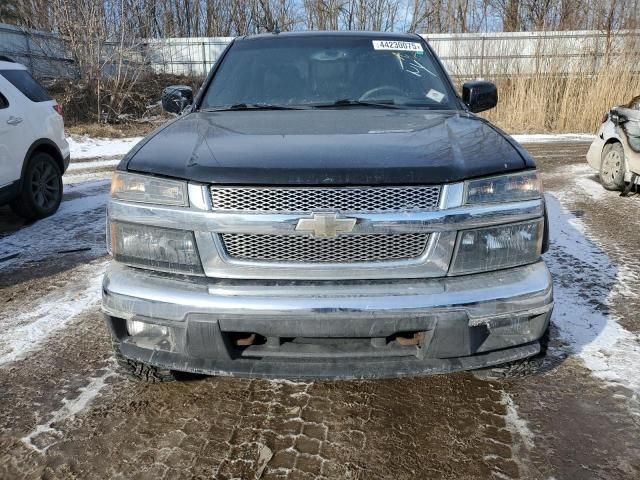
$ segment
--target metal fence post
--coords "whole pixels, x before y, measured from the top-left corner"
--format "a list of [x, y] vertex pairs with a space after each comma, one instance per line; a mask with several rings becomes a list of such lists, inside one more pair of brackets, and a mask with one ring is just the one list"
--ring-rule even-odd
[[206, 55], [205, 43], [203, 40], [202, 44], [202, 48], [203, 64], [203, 75], [207, 76], [207, 72]]
[[29, 70], [32, 75], [35, 75], [34, 68], [33, 56], [32, 54], [30, 41], [29, 37], [29, 33], [23, 30], [22, 35], [24, 36], [25, 40], [26, 49], [28, 60], [29, 58]]
[[481, 40], [481, 48], [480, 69], [480, 78], [484, 78], [484, 67], [485, 47], [485, 37], [486, 36], [482, 35]]
[[599, 33], [594, 36], [595, 42], [593, 54], [593, 76], [597, 76], [598, 67], [599, 47], [601, 36]]

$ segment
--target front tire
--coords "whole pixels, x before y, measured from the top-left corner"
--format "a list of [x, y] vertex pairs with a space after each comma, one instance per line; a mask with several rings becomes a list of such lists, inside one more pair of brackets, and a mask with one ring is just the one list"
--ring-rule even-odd
[[600, 171], [600, 177], [603, 187], [608, 190], [622, 190], [625, 185], [624, 179], [625, 171], [625, 159], [624, 150], [622, 144], [616, 142], [606, 145], [603, 150]]
[[113, 345], [114, 354], [118, 365], [126, 376], [135, 381], [142, 381], [150, 383], [163, 383], [176, 381], [177, 377], [173, 371], [156, 367], [145, 363], [127, 358], [122, 355], [117, 344], [115, 342]]
[[491, 367], [474, 370], [473, 372], [477, 378], [484, 380], [497, 381], [524, 378], [544, 372], [548, 367], [545, 365], [550, 337], [550, 325], [539, 340], [540, 344], [540, 352], [533, 356]]
[[56, 161], [48, 154], [41, 152], [32, 156], [29, 160], [22, 183], [22, 189], [19, 197], [11, 202], [10, 207], [15, 214], [29, 221], [45, 218], [53, 214], [57, 211], [62, 200], [63, 192], [62, 174]]

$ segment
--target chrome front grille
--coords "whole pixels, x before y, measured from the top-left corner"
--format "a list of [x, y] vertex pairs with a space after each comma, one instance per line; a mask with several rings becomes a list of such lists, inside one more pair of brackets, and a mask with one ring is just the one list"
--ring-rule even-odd
[[231, 187], [211, 186], [210, 191], [213, 211], [257, 212], [266, 213], [308, 213], [326, 210], [347, 213], [354, 212], [365, 213], [411, 211], [426, 211], [438, 209], [441, 186], [353, 187]]
[[228, 234], [220, 235], [227, 254], [235, 259], [248, 261], [298, 263], [344, 263], [396, 261], [420, 257], [426, 249], [429, 238], [428, 233], [342, 235], [337, 237], [319, 238], [307, 236], [255, 234]]

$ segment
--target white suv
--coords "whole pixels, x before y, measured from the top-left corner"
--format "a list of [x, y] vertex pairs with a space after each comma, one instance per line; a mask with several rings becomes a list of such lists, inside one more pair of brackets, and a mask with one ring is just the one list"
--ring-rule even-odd
[[56, 212], [62, 199], [63, 189], [62, 176], [69, 163], [69, 146], [64, 136], [64, 126], [61, 108], [34, 79], [23, 65], [16, 63], [5, 57], [0, 57], [0, 206], [8, 203], [16, 214], [29, 220], [33, 220], [46, 217]]

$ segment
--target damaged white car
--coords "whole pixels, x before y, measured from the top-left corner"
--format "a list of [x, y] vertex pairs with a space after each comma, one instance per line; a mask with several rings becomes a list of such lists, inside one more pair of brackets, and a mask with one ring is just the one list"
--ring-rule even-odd
[[636, 96], [632, 101], [625, 105], [612, 108], [605, 116], [594, 140], [587, 154], [587, 160], [590, 166], [599, 171], [602, 184], [607, 190], [622, 190], [627, 193], [637, 184], [640, 173], [640, 96]]

